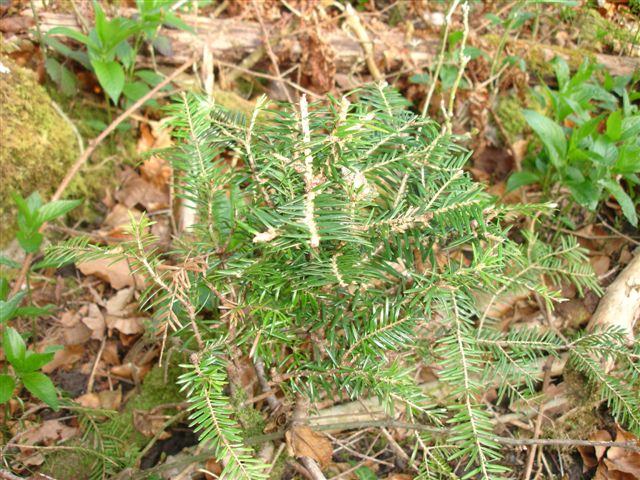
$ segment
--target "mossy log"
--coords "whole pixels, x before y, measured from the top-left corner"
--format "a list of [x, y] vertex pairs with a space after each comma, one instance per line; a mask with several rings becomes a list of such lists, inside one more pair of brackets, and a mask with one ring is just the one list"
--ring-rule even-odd
[[37, 190], [45, 199], [53, 192], [78, 154], [78, 146], [77, 139], [71, 127], [54, 108], [52, 101], [44, 88], [37, 83], [34, 73], [19, 66], [7, 57], [0, 56], [0, 63], [5, 67], [0, 74], [0, 103], [2, 107], [0, 118], [0, 246], [5, 246], [14, 237], [16, 211], [10, 192], [16, 192], [24, 196]]

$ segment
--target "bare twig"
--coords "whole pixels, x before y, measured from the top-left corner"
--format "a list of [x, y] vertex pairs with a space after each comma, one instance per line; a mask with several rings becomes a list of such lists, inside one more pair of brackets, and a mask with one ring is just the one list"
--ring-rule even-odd
[[[551, 375], [551, 369], [553, 362], [553, 357], [549, 357], [546, 362], [543, 368], [544, 372], [544, 377], [543, 381], [542, 392], [546, 392], [549, 386]], [[535, 439], [539, 438], [541, 432], [544, 415], [545, 403], [541, 402], [536, 420], [533, 438]], [[534, 459], [535, 455], [536, 455], [537, 445], [534, 445], [530, 450], [528, 454], [526, 468], [524, 478], [525, 480], [529, 480], [532, 472]]]
[[23, 478], [16, 475], [6, 470], [2, 469], [0, 469], [0, 479], [7, 480], [23, 480]]
[[345, 7], [346, 21], [347, 24], [355, 34], [361, 45], [364, 54], [368, 69], [375, 81], [380, 82], [383, 78], [376, 64], [373, 48], [373, 44], [365, 28], [362, 24], [356, 12], [350, 4], [346, 3]]
[[437, 60], [436, 68], [431, 79], [431, 83], [422, 111], [422, 115], [423, 117], [427, 115], [428, 109], [433, 95], [435, 91], [437, 80], [444, 61], [444, 56], [448, 41], [449, 32], [452, 16], [459, 3], [460, 0], [454, 0], [445, 18], [445, 28], [442, 40], [441, 47]]
[[254, 362], [256, 372], [260, 386], [272, 412], [275, 412], [279, 410], [281, 406], [281, 403], [276, 397], [273, 390], [270, 388], [268, 380], [266, 378], [264, 362], [261, 357], [256, 355]]
[[269, 33], [262, 18], [261, 10], [256, 0], [252, 0], [253, 7], [256, 13], [256, 16], [259, 22], [264, 38], [263, 42], [265, 50], [274, 68], [276, 74], [277, 80], [280, 84], [290, 104], [294, 102], [287, 87], [286, 86], [279, 68], [278, 60], [272, 48], [271, 44], [272, 44]]
[[102, 340], [100, 347], [95, 360], [88, 380], [86, 389], [86, 393], [91, 393], [93, 389], [95, 378], [96, 372], [105, 347], [106, 343], [107, 336], [105, 335]]

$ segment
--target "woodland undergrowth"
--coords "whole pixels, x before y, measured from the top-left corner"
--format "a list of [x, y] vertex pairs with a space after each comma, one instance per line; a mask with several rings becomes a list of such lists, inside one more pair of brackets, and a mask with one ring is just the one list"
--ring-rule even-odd
[[[574, 284], [580, 292], [601, 290], [581, 247], [569, 236], [550, 247], [535, 234], [539, 217], [553, 214], [553, 204], [501, 206], [463, 168], [470, 155], [454, 136], [431, 119], [412, 113], [401, 94], [383, 85], [372, 85], [322, 103], [308, 105], [304, 96], [297, 105], [273, 104], [262, 98], [249, 119], [225, 110], [208, 98], [188, 93], [169, 107], [176, 147], [166, 153], [174, 168], [176, 193], [184, 205], [194, 210], [196, 220], [174, 244], [173, 252], [160, 253], [150, 232], [151, 219], [144, 217], [131, 225], [132, 240], [111, 248], [92, 244], [89, 239], [75, 238], [50, 249], [49, 255], [60, 262], [124, 256], [151, 285], [142, 298], [159, 336], [174, 336], [188, 359], [179, 381], [191, 401], [191, 423], [224, 464], [223, 479], [267, 479], [266, 466], [247, 445], [229, 396], [239, 387], [239, 372], [247, 358], [265, 366], [271, 391], [278, 404], [300, 407], [321, 400], [378, 398], [388, 418], [434, 429], [415, 428], [412, 461], [422, 478], [497, 478], [508, 473], [492, 412], [483, 396], [488, 384], [496, 388], [499, 398], [537, 404], [542, 365], [549, 356], [565, 359], [608, 404], [618, 423], [640, 435], [640, 400], [632, 385], [639, 381], [640, 342], [628, 346], [623, 331], [582, 332], [569, 338], [549, 327], [502, 330], [492, 316], [492, 308], [503, 296], [523, 292], [536, 296], [551, 310], [562, 295], [554, 286]], [[430, 366], [447, 389], [448, 395], [436, 397], [415, 380], [417, 366]], [[517, 235], [512, 234], [513, 217], [528, 226]], [[602, 362], [616, 363], [608, 373]]]

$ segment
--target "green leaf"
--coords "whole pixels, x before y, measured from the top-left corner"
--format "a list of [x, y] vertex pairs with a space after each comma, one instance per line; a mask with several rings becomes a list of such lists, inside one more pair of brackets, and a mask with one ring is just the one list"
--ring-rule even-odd
[[4, 404], [10, 400], [16, 387], [16, 383], [13, 377], [9, 375], [5, 374], [0, 374], [0, 404]]
[[97, 77], [101, 85], [116, 105], [125, 83], [125, 76], [123, 68], [119, 63], [114, 61], [108, 62], [104, 62], [92, 59], [91, 62]]
[[21, 197], [18, 193], [12, 191], [11, 196], [18, 209], [19, 215], [19, 223], [23, 223], [25, 225], [19, 225], [19, 228], [30, 227], [37, 227], [34, 221], [34, 213], [29, 206], [26, 200]]
[[36, 231], [18, 231], [16, 234], [16, 238], [18, 242], [25, 252], [30, 253], [34, 253], [38, 251], [43, 241], [44, 236]]
[[0, 300], [0, 324], [4, 323], [14, 317], [20, 303], [26, 292], [22, 291], [17, 293], [14, 297], [7, 301]]
[[638, 222], [637, 213], [632, 199], [622, 188], [616, 181], [609, 179], [601, 180], [598, 182], [604, 186], [609, 193], [613, 196], [620, 205], [623, 213], [631, 225], [637, 228]]
[[31, 372], [20, 376], [23, 383], [26, 388], [30, 392], [36, 397], [44, 402], [56, 411], [59, 409], [59, 403], [57, 397], [57, 392], [53, 383], [45, 374], [38, 372]]
[[160, 35], [153, 39], [152, 45], [161, 56], [169, 57], [173, 55], [173, 48], [170, 40], [167, 36]]
[[522, 186], [529, 185], [534, 183], [539, 182], [540, 178], [538, 174], [533, 172], [527, 171], [522, 171], [514, 173], [510, 176], [507, 182], [507, 191], [511, 191], [516, 189]]
[[34, 305], [26, 305], [28, 306], [17, 308], [15, 316], [18, 317], [25, 317], [32, 318], [44, 316], [49, 315], [55, 310], [55, 305], [49, 304], [42, 307], [38, 307]]
[[82, 200], [56, 200], [58, 201], [53, 201], [46, 204], [41, 207], [38, 212], [38, 220], [42, 223], [49, 222], [64, 215], [75, 208], [82, 204]]
[[25, 355], [25, 359], [23, 365], [23, 371], [28, 372], [37, 371], [52, 360], [55, 354], [55, 351], [60, 349], [63, 347], [59, 347], [55, 350], [49, 349], [44, 353], [39, 353], [28, 350]]
[[47, 35], [43, 38], [43, 42], [64, 56], [76, 61], [77, 62], [90, 71], [91, 68], [88, 56], [86, 52], [73, 50], [61, 42], [54, 38]]
[[5, 357], [9, 362], [17, 371], [21, 372], [26, 352], [26, 345], [20, 334], [14, 328], [6, 326], [4, 330], [3, 335], [3, 345]]
[[610, 114], [607, 120], [606, 125], [606, 134], [610, 139], [615, 141], [619, 140], [622, 134], [622, 114], [620, 110], [616, 110]]
[[564, 131], [561, 126], [550, 119], [532, 110], [523, 110], [523, 114], [528, 124], [540, 138], [543, 143], [548, 154], [551, 162], [556, 168], [561, 168], [564, 164], [566, 160], [567, 143]]
[[0, 255], [0, 265], [2, 265], [6, 266], [10, 268], [17, 269], [21, 268], [21, 264], [18, 262], [3, 255]]
[[430, 75], [426, 73], [422, 73], [424, 74], [416, 74], [412, 75], [409, 79], [409, 82], [416, 84], [429, 84], [431, 80]]
[[365, 466], [362, 466], [357, 468], [354, 472], [354, 473], [358, 479], [359, 480], [377, 480], [377, 476], [374, 471], [369, 468]]
[[84, 34], [77, 30], [66, 27], [55, 27], [48, 31], [47, 36], [56, 35], [64, 35], [85, 45], [85, 46], [95, 48], [96, 46], [94, 42], [88, 37]]
[[622, 121], [622, 132], [621, 137], [623, 140], [630, 139], [637, 139], [640, 134], [640, 113], [629, 117], [625, 117]]
[[118, 44], [115, 50], [117, 58], [120, 60], [125, 67], [130, 68], [135, 61], [135, 57], [136, 53], [127, 41], [123, 41]]
[[178, 17], [170, 10], [166, 10], [164, 18], [164, 23], [173, 27], [187, 31], [191, 33], [195, 33], [195, 30]]
[[558, 82], [558, 85], [561, 91], [568, 82], [570, 77], [570, 72], [569, 67], [567, 63], [563, 58], [556, 56], [551, 62], [554, 68]]
[[593, 211], [596, 209], [600, 199], [600, 190], [589, 180], [585, 180], [580, 182], [576, 181], [565, 181], [577, 203], [586, 206], [589, 210]]
[[148, 93], [150, 89], [145, 83], [141, 82], [133, 82], [129, 83], [126, 83], [123, 89], [123, 92], [126, 97], [131, 100], [136, 101], [138, 100]]
[[136, 70], [135, 75], [149, 85], [153, 87], [160, 83], [165, 77], [151, 70]]
[[627, 174], [640, 173], [640, 146], [636, 146], [625, 144], [619, 149], [619, 154], [613, 169], [615, 173]]
[[[4, 276], [0, 276], [0, 300], [5, 301], [6, 301], [10, 292], [10, 287], [9, 282]], [[2, 307], [0, 304], [0, 314], [2, 311]]]

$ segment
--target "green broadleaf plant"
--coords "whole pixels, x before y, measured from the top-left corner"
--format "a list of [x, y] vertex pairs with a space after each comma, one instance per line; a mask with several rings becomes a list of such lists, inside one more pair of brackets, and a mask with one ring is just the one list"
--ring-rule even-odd
[[572, 78], [565, 60], [556, 57], [554, 64], [559, 87], [557, 92], [543, 86], [544, 97], [540, 98], [547, 106], [547, 115], [531, 110], [524, 110], [524, 118], [543, 144], [543, 150], [536, 158], [524, 163], [524, 170], [511, 175], [506, 186], [511, 190], [527, 184], [539, 183], [547, 193], [555, 184], [568, 188], [575, 203], [585, 206], [591, 211], [596, 211], [601, 202], [611, 196], [619, 203], [625, 218], [633, 227], [638, 225], [637, 207], [640, 203], [640, 197], [637, 193], [640, 183], [640, 110], [631, 101], [629, 86], [638, 83], [640, 79], [627, 77], [608, 78], [603, 86], [594, 80], [595, 67], [586, 60]]
[[6, 403], [11, 397], [18, 383], [16, 380], [21, 381], [27, 390], [55, 410], [59, 408], [56, 389], [49, 377], [38, 371], [46, 364], [51, 361], [58, 347], [50, 347], [43, 353], [38, 353], [27, 349], [24, 341], [20, 335], [14, 328], [6, 326], [3, 330], [3, 347], [6, 359], [13, 368], [15, 377], [6, 374], [0, 375], [0, 403]]
[[[627, 428], [640, 433], [639, 402], [630, 400], [638, 374], [624, 362], [634, 357], [616, 332], [566, 339], [545, 328], [503, 332], [491, 315], [493, 305], [506, 293], [534, 292], [551, 308], [561, 295], [547, 285], [575, 284], [580, 291], [601, 291], [582, 248], [567, 237], [556, 250], [528, 232], [516, 243], [503, 223], [513, 213], [532, 216], [553, 212], [549, 205], [499, 207], [463, 169], [470, 154], [433, 121], [413, 114], [401, 94], [378, 84], [362, 88], [340, 99], [329, 98], [325, 104], [282, 105], [274, 108], [262, 97], [250, 119], [230, 112], [197, 95], [185, 95], [170, 108], [176, 145], [171, 155], [181, 200], [196, 213], [196, 222], [177, 240], [169, 257], [158, 250], [146, 216], [130, 225], [132, 239], [112, 248], [92, 244], [88, 239], [76, 238], [49, 249], [49, 258], [62, 263], [103, 257], [126, 258], [152, 282], [142, 299], [161, 329], [172, 328], [188, 359], [180, 382], [191, 401], [191, 424], [225, 464], [221, 479], [265, 479], [264, 466], [246, 445], [227, 392], [236, 391], [234, 365], [243, 358], [261, 359], [286, 400], [377, 397], [385, 413], [446, 430], [443, 435], [415, 434], [423, 471], [453, 472], [456, 465], [466, 465], [462, 478], [497, 479], [508, 470], [494, 436], [494, 422], [480, 396], [489, 384], [497, 386], [501, 400], [534, 399], [541, 372], [540, 363], [546, 356], [578, 351], [576, 362]], [[631, 373], [626, 378], [592, 371], [587, 352], [608, 352]], [[448, 395], [436, 399], [416, 382], [416, 365], [434, 365]]]
[[[30, 305], [20, 307], [21, 303], [27, 294], [27, 290], [23, 290], [8, 298], [8, 282], [6, 282], [7, 291], [0, 292], [0, 326], [2, 333], [2, 342], [5, 358], [13, 368], [14, 376], [4, 373], [0, 375], [0, 404], [9, 401], [19, 381], [35, 396], [57, 410], [59, 405], [55, 387], [49, 377], [38, 371], [51, 360], [58, 347], [49, 347], [42, 354], [27, 349], [24, 340], [16, 330], [7, 324], [16, 317], [36, 317], [50, 313], [52, 305], [41, 307]], [[61, 200], [44, 203], [37, 191], [25, 199], [13, 191], [12, 197], [18, 209], [17, 221], [18, 227], [16, 238], [25, 253], [34, 254], [39, 251], [44, 237], [39, 231], [44, 224], [61, 217], [82, 203], [78, 200]], [[19, 269], [21, 264], [1, 256], [0, 263], [14, 269]], [[29, 271], [37, 271], [37, 265], [32, 265]]]
[[[139, 16], [135, 19], [116, 17], [109, 20], [100, 4], [94, 0], [93, 5], [95, 13], [95, 25], [87, 35], [68, 27], [56, 27], [50, 30], [44, 39], [44, 43], [62, 55], [73, 60], [94, 71], [101, 86], [113, 103], [117, 105], [123, 93], [129, 103], [135, 101], [142, 97], [155, 85], [136, 73], [135, 64], [137, 53], [145, 42], [151, 45], [158, 43], [167, 44], [158, 40], [167, 39], [158, 34], [162, 24], [189, 31], [193, 30], [177, 17], [171, 9], [171, 2], [160, 0], [140, 0], [136, 2]], [[50, 77], [66, 91], [74, 90], [75, 85], [73, 75], [65, 66], [52, 59], [47, 68]], [[73, 50], [56, 39], [56, 35], [63, 35], [85, 46], [87, 50], [86, 54], [80, 51]], [[141, 78], [142, 82], [135, 80]]]

